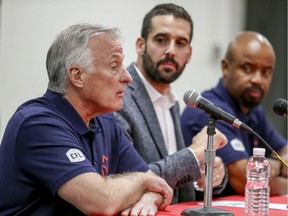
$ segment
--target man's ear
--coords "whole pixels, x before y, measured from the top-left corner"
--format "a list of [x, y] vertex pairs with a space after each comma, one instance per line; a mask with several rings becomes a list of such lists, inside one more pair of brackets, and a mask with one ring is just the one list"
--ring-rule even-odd
[[228, 69], [229, 65], [229, 61], [227, 59], [223, 59], [222, 58], [221, 63], [222, 74], [224, 77], [228, 75], [229, 71], [229, 67]]
[[138, 55], [142, 56], [144, 54], [145, 50], [145, 42], [144, 38], [140, 37], [138, 39], [137, 37], [136, 44], [136, 51]]
[[189, 51], [187, 61], [187, 63], [189, 63], [191, 59], [192, 55], [192, 50], [193, 52], [192, 46], [189, 46]]
[[81, 68], [77, 66], [71, 66], [69, 69], [68, 74], [70, 81], [72, 84], [73, 85], [78, 87], [82, 87], [85, 80], [85, 73], [82, 68]]

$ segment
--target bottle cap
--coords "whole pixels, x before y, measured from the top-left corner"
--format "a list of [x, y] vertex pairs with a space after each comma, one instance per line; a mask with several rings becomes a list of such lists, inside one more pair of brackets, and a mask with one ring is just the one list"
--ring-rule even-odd
[[267, 149], [263, 148], [253, 148], [253, 155], [265, 155], [265, 150]]

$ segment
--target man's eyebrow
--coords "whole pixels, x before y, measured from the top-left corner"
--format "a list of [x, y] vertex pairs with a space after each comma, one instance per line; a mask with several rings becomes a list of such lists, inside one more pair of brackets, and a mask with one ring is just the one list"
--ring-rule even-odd
[[[154, 38], [160, 36], [167, 36], [170, 34], [168, 33], [158, 33], [154, 35]], [[189, 43], [189, 39], [183, 36], [177, 36], [180, 40], [184, 40]]]
[[109, 58], [120, 58], [124, 59], [125, 55], [122, 53], [114, 53], [112, 54], [111, 54]]

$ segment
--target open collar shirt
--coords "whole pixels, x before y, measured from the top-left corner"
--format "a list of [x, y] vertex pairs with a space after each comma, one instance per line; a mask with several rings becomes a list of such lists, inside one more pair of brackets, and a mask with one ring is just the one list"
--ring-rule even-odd
[[169, 156], [177, 151], [176, 139], [175, 134], [175, 130], [173, 121], [170, 110], [175, 103], [176, 103], [177, 99], [176, 95], [170, 90], [168, 94], [167, 95], [163, 95], [158, 92], [144, 77], [140, 71], [138, 69], [136, 65], [134, 65], [138, 74], [144, 85], [150, 97], [154, 107], [160, 126], [164, 139], [167, 149]]

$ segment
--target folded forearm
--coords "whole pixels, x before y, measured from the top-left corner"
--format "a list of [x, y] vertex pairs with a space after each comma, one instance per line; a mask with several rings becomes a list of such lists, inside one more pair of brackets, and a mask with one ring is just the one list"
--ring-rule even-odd
[[117, 202], [119, 202], [119, 200], [122, 200], [122, 206], [118, 207], [121, 209], [127, 208], [133, 204], [139, 199], [146, 189], [146, 177], [144, 173], [126, 173], [128, 174], [119, 175], [115, 175], [107, 177], [107, 182], [113, 193], [113, 199], [118, 200]]
[[278, 195], [287, 194], [288, 192], [287, 184], [288, 180], [287, 182], [287, 177], [277, 176], [273, 178], [272, 178], [270, 182], [269, 181], [270, 189], [270, 195]]
[[168, 184], [174, 189], [176, 189], [180, 187], [198, 179], [201, 177], [200, 170], [196, 159], [191, 151], [186, 148], [177, 152], [172, 155], [170, 155], [161, 160], [149, 164], [150, 169], [155, 173], [167, 181]]

